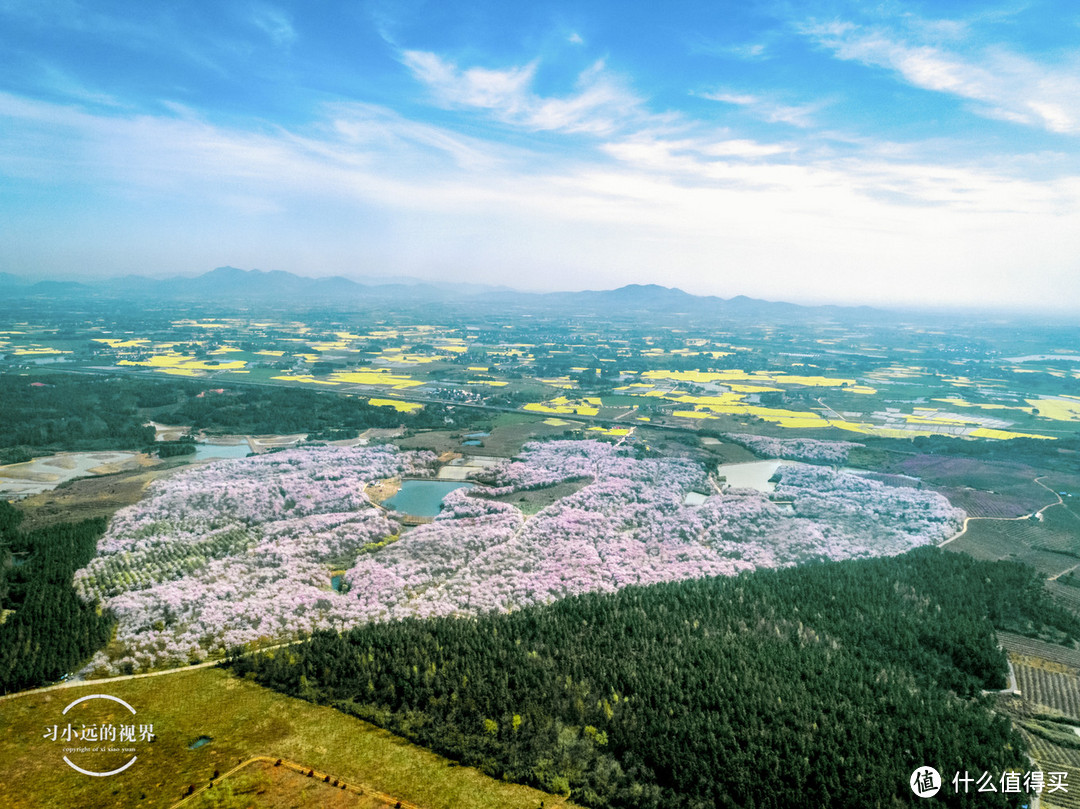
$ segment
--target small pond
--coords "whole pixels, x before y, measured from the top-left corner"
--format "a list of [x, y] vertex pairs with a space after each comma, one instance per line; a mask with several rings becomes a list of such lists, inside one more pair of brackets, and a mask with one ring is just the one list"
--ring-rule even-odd
[[477, 439], [487, 437], [491, 434], [488, 432], [473, 432], [475, 433], [466, 434], [464, 437], [467, 439]]
[[204, 735], [199, 737], [190, 744], [188, 745], [188, 749], [194, 750], [199, 748], [207, 744], [212, 741], [212, 737], [206, 736]]
[[769, 493], [775, 489], [775, 484], [768, 482], [781, 464], [781, 460], [765, 460], [752, 462], [720, 465], [717, 470], [718, 475], [726, 477], [726, 485], [733, 488], [750, 488]]
[[384, 507], [406, 514], [421, 517], [433, 517], [439, 514], [443, 500], [450, 492], [460, 488], [469, 488], [475, 484], [462, 481], [438, 480], [405, 480], [397, 493], [383, 503]]
[[465, 440], [460, 443], [465, 446], [483, 446], [483, 442], [479, 440], [471, 439], [469, 440]]
[[344, 578], [345, 577], [341, 574], [331, 576], [331, 588], [336, 592], [340, 592]]
[[197, 443], [194, 458], [197, 460], [231, 458], [245, 458], [251, 451], [247, 443], [233, 445], [224, 445]]
[[[70, 361], [67, 357], [59, 356], [50, 356], [46, 357], [40, 357], [29, 359], [30, 362], [36, 365], [44, 365], [68, 362]], [[16, 357], [16, 359], [21, 359], [20, 357]]]

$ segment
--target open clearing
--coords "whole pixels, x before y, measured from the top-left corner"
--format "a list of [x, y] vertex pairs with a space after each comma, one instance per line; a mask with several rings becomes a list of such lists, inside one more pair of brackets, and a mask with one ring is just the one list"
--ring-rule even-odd
[[475, 431], [475, 425], [454, 430], [436, 430], [419, 432], [414, 435], [396, 442], [402, 449], [429, 449], [437, 453], [456, 452], [465, 455], [490, 455], [508, 458], [517, 454], [525, 443], [532, 440], [559, 437], [575, 427], [585, 425], [548, 425], [543, 418], [513, 414], [499, 414], [495, 419], [489, 435], [482, 438], [480, 444], [474, 446], [462, 445], [466, 435]]
[[[544, 806], [572, 806], [559, 798], [522, 786], [496, 781], [471, 768], [462, 767], [387, 732], [328, 707], [318, 706], [270, 691], [215, 667], [150, 678], [102, 682], [0, 701], [4, 721], [0, 736], [0, 754], [5, 762], [4, 807], [172, 807], [184, 797], [189, 788], [208, 785], [216, 769], [223, 773], [256, 756], [287, 759], [353, 785], [360, 785], [426, 809], [519, 809]], [[135, 721], [154, 725], [155, 742], [139, 744], [137, 762], [126, 771], [107, 778], [92, 778], [78, 773], [63, 764], [64, 742], [44, 739], [43, 728], [68, 721], [62, 711], [71, 701], [88, 694], [105, 694], [123, 699], [138, 711]], [[306, 789], [281, 802], [240, 802], [242, 806], [320, 807], [333, 804], [299, 802]], [[120, 723], [128, 712], [116, 705], [114, 714], [97, 721]], [[195, 750], [188, 747], [203, 735], [212, 740]]]
[[1054, 502], [1054, 497], [1033, 480], [1044, 472], [1028, 465], [975, 459], [921, 454], [899, 458], [881, 458], [884, 462], [876, 471], [914, 476], [925, 484], [932, 485], [973, 516], [1017, 516], [1032, 512], [1045, 505]]
[[17, 505], [24, 515], [23, 529], [27, 530], [58, 522], [73, 522], [101, 516], [110, 518], [117, 509], [139, 502], [148, 484], [154, 480], [174, 472], [184, 465], [183, 461], [170, 460], [157, 467], [97, 477], [80, 479], [58, 488], [20, 500]]
[[531, 516], [560, 500], [573, 494], [593, 482], [592, 477], [568, 481], [540, 488], [516, 492], [490, 499], [513, 504], [527, 516]]
[[397, 805], [413, 809], [414, 805], [365, 789], [363, 785], [351, 785], [332, 777], [328, 781], [324, 780], [328, 774], [320, 773], [307, 774], [310, 770], [290, 762], [275, 763], [282, 760], [261, 759], [243, 763], [214, 782], [175, 805], [174, 809], [296, 809], [300, 807], [315, 809], [392, 809]]
[[1010, 520], [972, 519], [964, 535], [944, 546], [947, 550], [966, 553], [974, 558], [982, 560], [1010, 560], [1024, 562], [1050, 577], [1059, 575], [1079, 564], [1080, 560], [1070, 546], [1080, 543], [1080, 535], [1062, 533], [1055, 527], [1033, 519]]
[[51, 490], [63, 483], [77, 477], [112, 474], [121, 471], [136, 469], [157, 462], [147, 456], [127, 451], [95, 451], [91, 452], [68, 452], [36, 458], [29, 462], [0, 466], [0, 495], [32, 495]]

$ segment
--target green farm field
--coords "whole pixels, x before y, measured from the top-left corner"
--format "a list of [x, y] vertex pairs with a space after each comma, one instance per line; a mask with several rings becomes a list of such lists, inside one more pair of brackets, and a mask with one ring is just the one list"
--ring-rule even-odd
[[517, 454], [525, 443], [533, 440], [559, 437], [569, 430], [581, 429], [587, 425], [580, 421], [563, 425], [549, 425], [544, 423], [544, 418], [523, 414], [501, 413], [496, 416], [490, 429], [483, 429], [491, 434], [482, 438], [480, 446], [466, 446], [462, 444], [465, 435], [484, 426], [489, 421], [477, 419], [453, 430], [433, 430], [420, 432], [394, 443], [406, 449], [428, 449], [439, 453], [448, 452], [459, 452], [465, 455], [488, 455], [508, 458]]
[[[999, 708], [1011, 715], [1039, 769], [1045, 773], [1064, 772], [1067, 791], [1044, 791], [1039, 805], [1053, 809], [1073, 809], [1080, 806], [1080, 738], [1073, 729], [1079, 722], [1077, 697], [1080, 681], [1076, 665], [1067, 665], [1061, 657], [1075, 662], [1075, 652], [1058, 654], [1055, 647], [1015, 636], [1001, 637], [1004, 645], [1009, 649], [1020, 696], [999, 697]], [[1041, 654], [1048, 654], [1059, 661], [1045, 658]]]
[[[74, 807], [81, 809], [175, 806], [191, 788], [205, 787], [215, 777], [256, 756], [286, 759], [359, 789], [378, 792], [423, 809], [517, 809], [544, 806], [571, 806], [560, 798], [527, 787], [500, 782], [470, 768], [460, 766], [378, 728], [335, 710], [283, 696], [216, 668], [205, 668], [152, 677], [88, 684], [0, 700], [0, 752], [6, 765], [2, 790], [5, 808]], [[156, 741], [140, 744], [136, 763], [118, 775], [100, 778], [80, 774], [63, 763], [64, 743], [43, 738], [43, 728], [66, 724], [75, 714], [62, 715], [65, 707], [78, 697], [102, 693], [123, 699], [137, 710], [137, 723], [152, 723]], [[325, 790], [296, 789], [282, 799], [282, 785], [266, 787], [267, 801], [258, 803], [246, 790], [257, 769], [245, 774], [246, 769], [227, 779], [232, 784], [214, 795], [246, 797], [236, 802], [208, 802], [210, 796], [183, 805], [323, 808]], [[98, 722], [120, 722], [129, 714], [121, 707], [111, 704], [112, 714], [93, 717]], [[202, 736], [211, 741], [193, 750], [189, 747]]]
[[1080, 533], [1072, 530], [1061, 517], [1064, 513], [1060, 508], [1047, 510], [1042, 521], [1031, 519], [1014, 520], [1006, 519], [971, 519], [964, 535], [944, 546], [947, 550], [966, 553], [979, 560], [1011, 560], [1026, 563], [1048, 577], [1061, 575], [1080, 564]]
[[175, 804], [174, 809], [247, 809], [252, 806], [261, 809], [290, 809], [309, 806], [321, 809], [393, 809], [396, 803], [411, 809], [412, 805], [389, 796], [384, 797], [361, 786], [351, 786], [334, 778], [327, 781], [322, 773], [307, 776], [309, 770], [274, 761], [258, 760], [238, 765], [238, 770], [228, 772], [210, 786]]

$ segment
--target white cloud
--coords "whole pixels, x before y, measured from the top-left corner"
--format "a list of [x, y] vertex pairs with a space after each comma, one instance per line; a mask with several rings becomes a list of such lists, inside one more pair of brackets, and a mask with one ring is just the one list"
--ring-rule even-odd
[[543, 97], [533, 92], [532, 87], [538, 63], [534, 62], [501, 70], [476, 67], [462, 69], [432, 52], [404, 51], [401, 57], [415, 77], [430, 89], [439, 103], [450, 108], [476, 108], [490, 111], [501, 121], [537, 131], [585, 132], [597, 134], [611, 133], [627, 121], [643, 117], [642, 102], [607, 71], [602, 61], [597, 62], [578, 76], [575, 93], [562, 97]]
[[771, 99], [751, 94], [716, 91], [707, 93], [700, 93], [702, 97], [719, 102], [748, 108], [755, 116], [771, 123], [784, 123], [802, 128], [813, 126], [813, 116], [821, 108], [822, 104], [789, 105], [783, 104]]
[[[140, 116], [85, 110], [0, 94], [0, 169], [11, 200], [20, 188], [97, 188], [101, 202], [78, 213], [79, 222], [49, 218], [47, 241], [68, 258], [108, 253], [100, 233], [117, 231], [118, 210], [155, 211], [152, 221], [132, 229], [152, 252], [154, 239], [174, 245], [174, 261], [231, 262], [319, 273], [363, 266], [413, 273], [448, 272], [468, 280], [521, 284], [531, 277], [551, 287], [579, 288], [658, 280], [700, 292], [794, 299], [895, 302], [966, 300], [1035, 303], [1039, 289], [1055, 287], [1054, 306], [1078, 306], [1074, 267], [1080, 248], [1080, 178], [1028, 181], [1006, 167], [948, 166], [883, 149], [848, 158], [812, 159], [793, 146], [699, 132], [678, 137], [637, 131], [606, 141], [607, 160], [587, 161], [577, 156], [549, 156], [469, 137], [372, 105], [340, 104], [324, 108], [324, 117], [300, 129], [251, 132], [215, 125], [189, 115]], [[0, 250], [0, 265], [42, 249], [41, 222], [34, 228], [13, 227]], [[1017, 270], [1038, 265], [1042, 282], [1034, 286]], [[112, 253], [112, 272], [140, 267], [118, 265]], [[128, 252], [142, 262], [144, 244]]]
[[735, 43], [723, 43], [700, 35], [691, 38], [688, 45], [690, 53], [703, 54], [747, 61], [760, 61], [770, 58], [772, 54], [769, 42], [763, 41]]
[[529, 100], [529, 88], [536, 69], [535, 63], [503, 70], [497, 70], [476, 67], [462, 70], [432, 53], [416, 51], [406, 51], [403, 55], [404, 61], [417, 78], [431, 89], [442, 103], [448, 106], [477, 107], [499, 111], [509, 117], [516, 117], [522, 114]]
[[891, 70], [914, 86], [976, 102], [975, 111], [982, 115], [1066, 134], [1080, 134], [1080, 52], [1055, 64], [1042, 63], [1000, 47], [962, 47], [966, 26], [939, 21], [936, 26], [924, 21], [917, 25], [908, 23], [920, 33], [910, 34], [891, 28], [832, 21], [801, 26], [801, 31], [842, 59]]

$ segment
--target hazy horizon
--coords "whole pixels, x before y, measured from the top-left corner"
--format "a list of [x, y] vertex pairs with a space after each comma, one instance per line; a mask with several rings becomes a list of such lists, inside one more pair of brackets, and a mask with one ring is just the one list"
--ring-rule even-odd
[[403, 277], [550, 291], [655, 283], [699, 295], [884, 307], [1080, 311], [1080, 78], [1079, 15], [1061, 0], [1033, 4], [909, 3], [868, 8], [851, 0], [824, 0], [803, 4], [634, 4], [362, 3], [314, 10], [291, 2], [194, 3], [178, 11], [113, 3], [0, 4], [0, 42], [8, 65], [0, 79], [0, 271], [36, 279], [195, 275], [223, 265], [317, 275]]
[[223, 265], [204, 272], [140, 273], [94, 277], [63, 274], [37, 277], [15, 273], [8, 273], [29, 284], [41, 282], [73, 282], [93, 285], [134, 277], [155, 281], [194, 280], [218, 270], [238, 270], [245, 273], [280, 272], [310, 280], [342, 278], [364, 286], [401, 285], [407, 286], [432, 285], [439, 287], [474, 287], [476, 292], [501, 292], [526, 295], [537, 295], [610, 292], [629, 286], [656, 287], [683, 292], [696, 297], [730, 300], [737, 298], [745, 298], [767, 304], [791, 304], [807, 307], [869, 308], [894, 315], [931, 316], [961, 315], [1001, 318], [1003, 323], [1018, 318], [1022, 320], [1040, 319], [1052, 325], [1062, 320], [1072, 323], [1073, 311], [1025, 304], [934, 303], [926, 302], [905, 304], [848, 302], [823, 297], [813, 298], [756, 297], [737, 292], [727, 296], [699, 293], [679, 287], [646, 281], [625, 283], [602, 288], [585, 286], [552, 288], [536, 288], [521, 284], [487, 284], [443, 279], [426, 279], [413, 276], [379, 276], [354, 273], [314, 274], [297, 273], [287, 270], [246, 269]]

